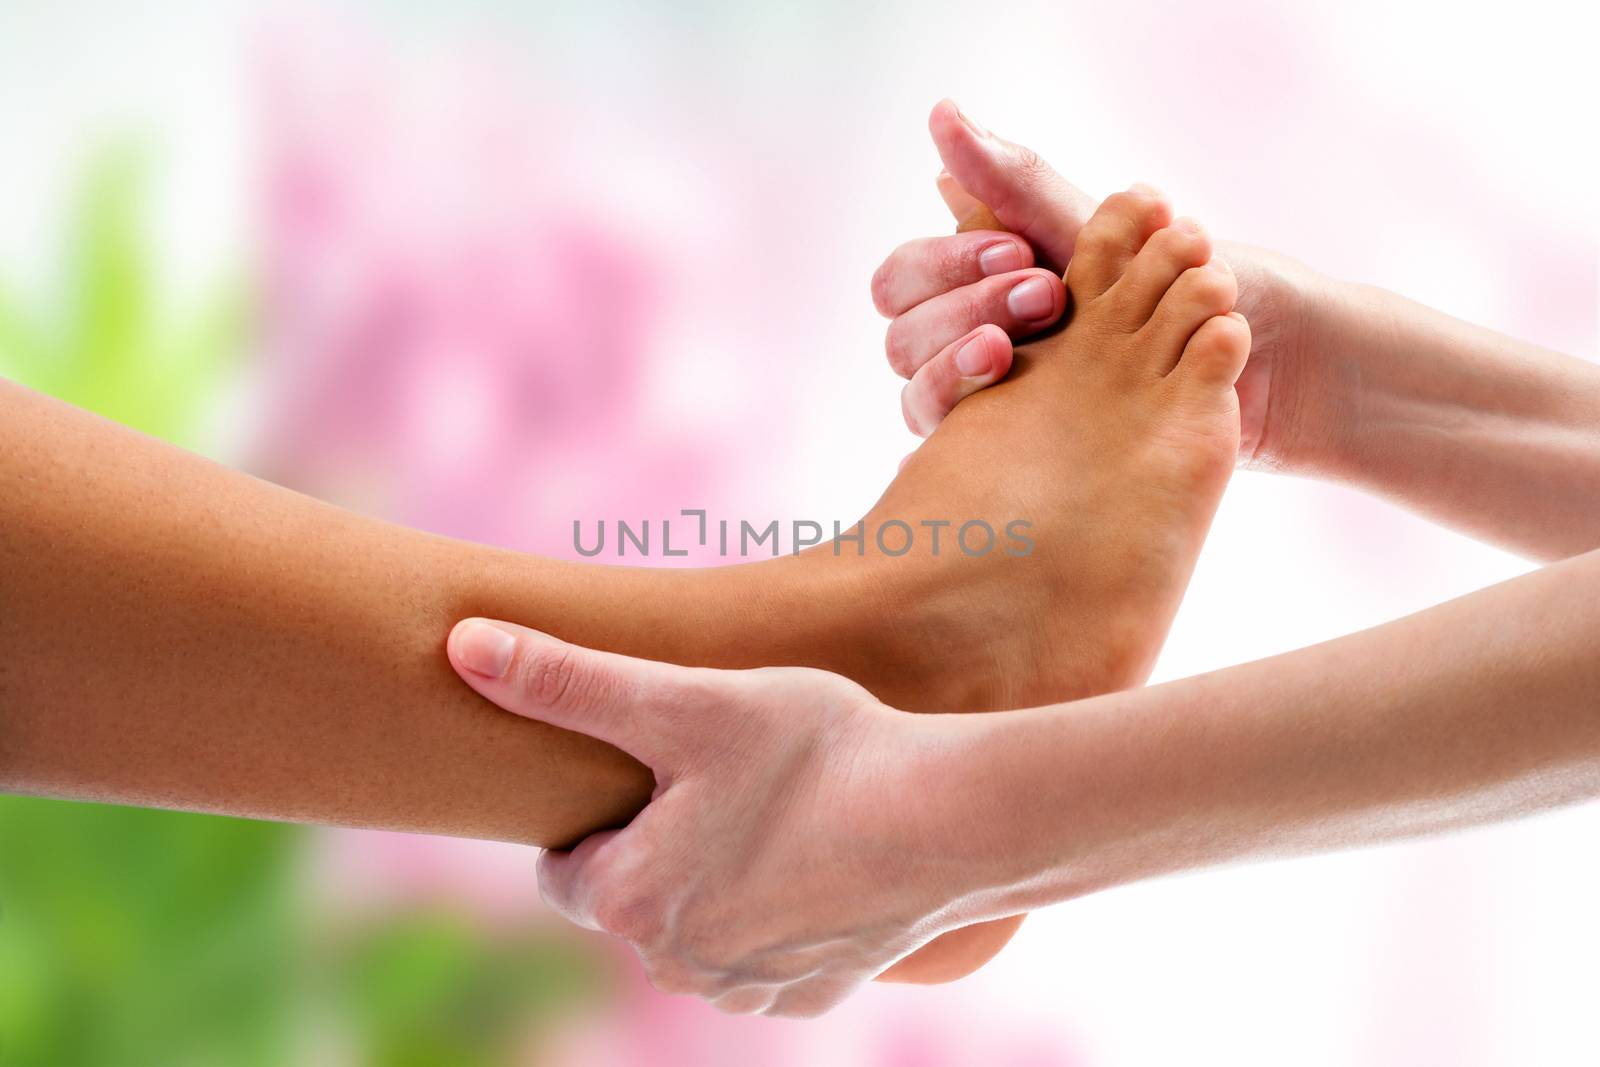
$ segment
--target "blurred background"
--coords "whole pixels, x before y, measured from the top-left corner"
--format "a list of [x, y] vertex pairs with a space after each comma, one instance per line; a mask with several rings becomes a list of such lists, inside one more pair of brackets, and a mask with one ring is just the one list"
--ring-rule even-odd
[[[0, 6], [0, 373], [310, 494], [436, 532], [564, 555], [572, 515], [659, 515], [692, 505], [731, 515], [852, 517], [866, 510], [910, 446], [866, 282], [900, 240], [947, 230], [923, 119], [942, 95], [1097, 193], [1149, 179], [1222, 234], [1287, 251], [1333, 274], [1382, 284], [1474, 321], [1591, 359], [1596, 355], [1597, 241], [1593, 44], [1566, 3], [1277, 5], [812, 3], [152, 3], [10, 0]], [[605, 939], [567, 929], [538, 905], [527, 849], [0, 798], [0, 1065], [857, 1064], [893, 1067], [1186, 1064], [1592, 1064], [1600, 1061], [1594, 960], [1600, 957], [1600, 810], [1593, 807], [1421, 844], [1191, 876], [1109, 893], [1032, 917], [1004, 956], [975, 977], [939, 990], [873, 988], [817, 1023], [733, 1019], [648, 989], [631, 960]], [[1378, 623], [1524, 571], [1526, 564], [1337, 488], [1245, 473], [1233, 484], [1158, 673], [1170, 678], [1263, 656]]]

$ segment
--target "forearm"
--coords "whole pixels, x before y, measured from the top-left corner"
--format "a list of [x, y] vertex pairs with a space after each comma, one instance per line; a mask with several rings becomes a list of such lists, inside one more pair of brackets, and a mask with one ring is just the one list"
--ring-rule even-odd
[[1380, 289], [1320, 279], [1307, 306], [1302, 357], [1285, 365], [1304, 379], [1273, 390], [1289, 409], [1272, 416], [1299, 445], [1294, 465], [1308, 473], [1347, 481], [1479, 538], [1537, 558], [1556, 560], [1600, 546], [1600, 367], [1477, 327]]
[[[0, 384], [0, 790], [318, 822], [559, 844], [629, 817], [648, 799], [652, 779], [633, 759], [588, 738], [504, 716], [461, 685], [442, 654], [445, 637], [455, 620], [474, 614], [508, 618], [582, 642], [653, 658], [732, 666], [812, 660], [861, 673], [846, 646], [825, 641], [824, 595], [795, 581], [796, 560], [694, 572], [578, 566], [450, 541], [359, 517], [220, 467], [4, 382]], [[831, 573], [841, 592], [850, 579]]]
[[960, 842], [970, 862], [977, 848], [1000, 891], [996, 911], [1029, 908], [1145, 877], [1248, 858], [1287, 855], [1374, 843], [1504, 818], [1600, 795], [1600, 557], [1598, 551], [1367, 632], [1268, 660], [1140, 691], [989, 719], [961, 715], [951, 722], [979, 743], [960, 812], [945, 813], [952, 825], [985, 828]]

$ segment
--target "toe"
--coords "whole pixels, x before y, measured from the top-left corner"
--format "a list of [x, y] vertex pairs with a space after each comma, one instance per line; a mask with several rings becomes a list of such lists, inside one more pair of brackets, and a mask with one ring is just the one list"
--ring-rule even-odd
[[1212, 257], [1212, 244], [1204, 229], [1192, 219], [1181, 219], [1155, 232], [1136, 255], [1121, 278], [1114, 284], [1108, 295], [1129, 329], [1137, 329], [1148, 321], [1163, 297], [1185, 271], [1206, 264]]
[[1247, 361], [1251, 346], [1251, 332], [1246, 318], [1236, 311], [1206, 319], [1192, 335], [1185, 346], [1174, 375], [1181, 375], [1204, 388], [1230, 389], [1237, 380]]
[[1151, 343], [1139, 346], [1139, 351], [1148, 352], [1157, 372], [1164, 375], [1177, 363], [1186, 344], [1204, 322], [1212, 318], [1232, 312], [1237, 294], [1237, 284], [1232, 272], [1222, 260], [1214, 258], [1206, 266], [1189, 268], [1182, 273], [1161, 298], [1149, 321], [1141, 332]]
[[1148, 186], [1136, 185], [1128, 190], [1108, 197], [1085, 225], [1078, 237], [1066, 275], [1067, 285], [1079, 307], [1103, 294], [1116, 282], [1151, 235], [1171, 222], [1171, 206], [1162, 194]]

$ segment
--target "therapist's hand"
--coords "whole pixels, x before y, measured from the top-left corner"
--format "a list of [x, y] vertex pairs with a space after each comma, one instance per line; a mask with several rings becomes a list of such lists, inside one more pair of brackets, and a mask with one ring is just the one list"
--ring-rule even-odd
[[928, 127], [947, 169], [939, 175], [939, 190], [961, 230], [956, 235], [920, 238], [897, 247], [873, 274], [872, 297], [879, 312], [892, 319], [885, 340], [888, 359], [895, 372], [909, 379], [901, 400], [907, 425], [920, 436], [928, 436], [961, 399], [1005, 377], [1013, 360], [1012, 340], [1023, 340], [1059, 323], [1068, 305], [1062, 276], [1081, 228], [1097, 202], [1062, 179], [1032, 151], [989, 134], [946, 99], [933, 109]]
[[[931, 110], [928, 129], [945, 168], [938, 178], [939, 190], [958, 226], [958, 234], [909, 241], [893, 251], [873, 275], [872, 296], [879, 311], [892, 319], [886, 338], [888, 360], [895, 372], [909, 379], [901, 400], [906, 423], [919, 436], [928, 436], [962, 399], [1006, 377], [1014, 357], [1013, 346], [1056, 324], [1068, 310], [1060, 277], [1073, 253], [1077, 235], [1096, 208], [1097, 200], [1067, 181], [1036, 153], [987, 131], [947, 99]], [[1253, 343], [1250, 360], [1236, 386], [1241, 404], [1241, 459], [1271, 467], [1295, 468], [1299, 422], [1282, 414], [1323, 404], [1320, 392], [1308, 389], [1304, 365], [1321, 343], [1307, 324], [1310, 311], [1327, 302], [1325, 281], [1292, 260], [1252, 247], [1223, 242], [1217, 246], [1238, 278], [1237, 310], [1250, 320]], [[1268, 411], [1279, 412], [1269, 428]]]
[[953, 851], [916, 821], [934, 808], [924, 798], [936, 756], [951, 749], [933, 716], [915, 716], [887, 708], [852, 681], [802, 667], [728, 671], [679, 667], [580, 648], [513, 624], [473, 619], [457, 624], [449, 643], [450, 661], [471, 687], [508, 711], [605, 740], [651, 767], [658, 783], [648, 806], [623, 829], [593, 834], [569, 851], [546, 851], [538, 864], [541, 893], [552, 907], [574, 922], [616, 935], [633, 944], [658, 990], [698, 994], [728, 1012], [799, 1016], [817, 1015], [934, 936], [958, 925]]

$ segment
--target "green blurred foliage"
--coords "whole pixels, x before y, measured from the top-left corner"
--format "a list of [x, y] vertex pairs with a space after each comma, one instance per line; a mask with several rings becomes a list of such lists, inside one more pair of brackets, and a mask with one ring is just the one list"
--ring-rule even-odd
[[546, 1025], [570, 1005], [590, 999], [603, 988], [606, 976], [576, 943], [538, 931], [509, 931], [491, 940], [454, 914], [425, 912], [392, 919], [336, 946], [337, 956], [327, 969], [335, 984], [331, 1001], [345, 1009], [343, 1027], [360, 1050], [362, 1062], [378, 1067], [498, 1067], [538, 1039]]
[[235, 281], [218, 286], [214, 295], [174, 322], [163, 319], [153, 293], [156, 258], [141, 225], [144, 165], [138, 151], [125, 147], [105, 151], [89, 166], [73, 207], [61, 306], [45, 309], [25, 309], [21, 300], [0, 287], [0, 374], [147, 433], [189, 446], [205, 406], [236, 362], [249, 335], [247, 288]]
[[[0, 796], [0, 1067], [232, 1067], [306, 1062], [306, 1048], [331, 1043], [339, 1061], [382, 1067], [505, 1064], [559, 1007], [598, 988], [600, 978], [565, 942], [534, 930], [485, 932], [435, 915], [391, 915], [317, 953], [303, 891], [304, 829], [214, 817]], [[249, 290], [242, 283], [222, 283], [202, 305], [174, 318], [155, 300], [156, 256], [141, 226], [144, 161], [130, 148], [114, 148], [93, 159], [73, 205], [60, 305], [31, 307], [0, 283], [0, 374], [158, 437], [193, 447], [209, 404], [251, 339]]]
[[[265, 1064], [285, 1062], [295, 937], [291, 905], [297, 829], [200, 816], [0, 797], [0, 1065]], [[155, 259], [141, 226], [143, 162], [131, 146], [103, 151], [89, 166], [72, 208], [59, 306], [31, 308], [0, 286], [0, 374], [151, 434], [190, 445], [205, 406], [247, 340], [244, 286], [230, 284], [175, 327], [163, 321], [152, 294]]]
[[291, 1063], [293, 971], [298, 954], [292, 892], [299, 835], [291, 828], [247, 821], [20, 798], [0, 799], [0, 1062], [10, 1067], [134, 1064], [197, 1065]]

